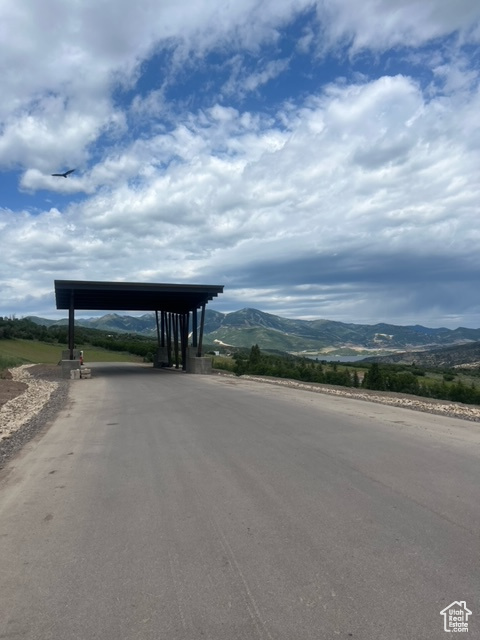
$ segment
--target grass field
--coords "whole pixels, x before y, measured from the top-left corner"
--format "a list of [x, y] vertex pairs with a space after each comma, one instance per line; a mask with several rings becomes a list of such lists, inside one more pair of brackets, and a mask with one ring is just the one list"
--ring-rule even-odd
[[[38, 364], [57, 364], [61, 358], [63, 349], [67, 349], [67, 345], [52, 345], [41, 342], [30, 340], [0, 340], [0, 369], [31, 363]], [[110, 351], [98, 348], [94, 348], [87, 345], [77, 345], [77, 349], [84, 350], [84, 363], [93, 362], [141, 362], [142, 358], [127, 353]]]

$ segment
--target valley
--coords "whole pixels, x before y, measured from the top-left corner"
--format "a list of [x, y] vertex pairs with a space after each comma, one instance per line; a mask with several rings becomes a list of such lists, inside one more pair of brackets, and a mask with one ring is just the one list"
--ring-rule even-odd
[[[455, 366], [480, 362], [480, 329], [461, 328], [449, 329], [444, 327], [432, 328], [417, 325], [405, 326], [382, 323], [371, 325], [338, 322], [324, 319], [310, 320], [286, 318], [266, 313], [256, 309], [248, 308], [224, 314], [211, 309], [206, 309], [204, 342], [213, 348], [223, 351], [230, 349], [248, 349], [256, 343], [264, 351], [284, 353], [310, 358], [335, 357], [346, 358], [350, 356], [356, 360], [361, 356], [368, 358], [388, 357], [388, 362], [419, 362], [433, 366]], [[151, 313], [134, 316], [111, 313], [100, 317], [76, 319], [76, 324], [82, 327], [118, 333], [138, 334], [156, 340], [155, 314]], [[35, 317], [28, 317], [31, 321], [48, 327], [67, 325], [67, 318], [56, 321]], [[435, 353], [440, 349], [449, 349], [445, 356]]]

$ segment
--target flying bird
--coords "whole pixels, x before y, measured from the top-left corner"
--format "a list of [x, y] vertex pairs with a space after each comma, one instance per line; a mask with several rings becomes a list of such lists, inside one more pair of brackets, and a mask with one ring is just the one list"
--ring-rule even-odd
[[57, 177], [61, 177], [68, 178], [66, 177], [75, 171], [75, 169], [74, 168], [63, 173], [56, 173], [50, 175], [52, 176]]

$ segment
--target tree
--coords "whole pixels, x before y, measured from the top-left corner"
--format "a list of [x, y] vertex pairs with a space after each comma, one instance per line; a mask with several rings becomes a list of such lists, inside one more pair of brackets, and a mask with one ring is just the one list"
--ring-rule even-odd
[[362, 385], [365, 388], [377, 390], [385, 390], [385, 381], [383, 373], [378, 363], [372, 363], [368, 372], [365, 374]]
[[359, 378], [357, 370], [354, 370], [352, 383], [353, 387], [357, 388], [361, 385], [360, 384]]
[[249, 358], [249, 364], [254, 368], [260, 364], [261, 360], [261, 352], [258, 346], [258, 344], [256, 344], [251, 347]]

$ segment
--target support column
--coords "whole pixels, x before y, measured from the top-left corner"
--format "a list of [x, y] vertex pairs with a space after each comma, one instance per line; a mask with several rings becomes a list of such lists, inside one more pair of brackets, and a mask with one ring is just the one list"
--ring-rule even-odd
[[167, 315], [167, 346], [168, 362], [168, 366], [171, 367], [172, 365], [172, 325], [173, 323], [172, 318], [172, 314], [169, 312]]
[[185, 331], [185, 325], [186, 323], [185, 314], [180, 314], [179, 317], [180, 339], [180, 349], [182, 361], [182, 370], [185, 370], [186, 360], [186, 354]]
[[[200, 333], [197, 345], [197, 336], [195, 330], [192, 348], [188, 350], [186, 368], [187, 373], [200, 374], [212, 374], [212, 359], [209, 357], [202, 357], [203, 338], [205, 319], [205, 304], [203, 304], [201, 310]], [[196, 310], [193, 315], [194, 329], [197, 325]]]
[[165, 312], [161, 310], [161, 326], [159, 320], [159, 314], [157, 310], [155, 312], [156, 321], [157, 339], [157, 346], [156, 353], [154, 359], [153, 366], [157, 368], [168, 366], [169, 362], [169, 358], [167, 350], [165, 346]]
[[68, 323], [68, 346], [70, 353], [69, 357], [72, 361], [74, 358], [74, 298], [74, 293], [73, 288], [70, 292], [69, 318]]
[[[62, 351], [62, 357], [61, 361], [62, 371], [62, 376], [65, 378], [70, 378], [72, 371], [80, 369], [80, 351], [75, 348], [74, 321], [74, 291], [71, 289], [70, 294], [69, 307], [67, 349]], [[77, 370], [78, 376], [80, 376], [80, 372]]]
[[205, 316], [205, 302], [202, 306], [201, 311], [200, 333], [198, 344], [197, 355], [197, 357], [202, 357], [203, 337], [204, 328]]
[[189, 322], [189, 312], [183, 314], [183, 330], [182, 335], [183, 333], [182, 344], [182, 368], [185, 372], [187, 368], [188, 346]]
[[165, 323], [165, 318], [166, 312], [162, 310], [161, 313], [161, 347], [165, 347], [165, 328], [166, 330]]
[[178, 370], [179, 366], [179, 346], [178, 341], [179, 335], [179, 323], [178, 314], [173, 314], [173, 318], [174, 340], [174, 348], [175, 362], [175, 366]]
[[196, 347], [198, 346], [197, 327], [197, 309], [192, 310], [192, 347]]
[[156, 327], [157, 335], [157, 347], [161, 347], [160, 332], [159, 323], [158, 310], [155, 310]]

